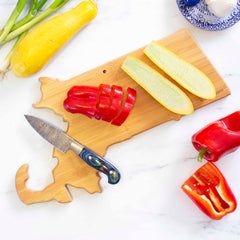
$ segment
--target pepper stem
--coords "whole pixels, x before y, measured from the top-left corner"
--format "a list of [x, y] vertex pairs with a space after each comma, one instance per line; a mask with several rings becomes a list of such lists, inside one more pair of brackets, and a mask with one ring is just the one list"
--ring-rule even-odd
[[210, 151], [203, 147], [200, 151], [197, 159], [199, 162], [202, 162], [202, 159], [204, 155], [206, 152], [211, 153]]

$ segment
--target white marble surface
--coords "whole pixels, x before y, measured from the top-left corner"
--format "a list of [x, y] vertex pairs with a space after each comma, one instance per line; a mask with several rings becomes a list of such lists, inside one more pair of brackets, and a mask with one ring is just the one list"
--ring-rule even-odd
[[[74, 37], [41, 72], [30, 78], [18, 79], [10, 71], [0, 85], [0, 145], [1, 153], [0, 184], [0, 213], [1, 239], [50, 240], [94, 240], [122, 239], [207, 240], [240, 240], [240, 208], [219, 221], [211, 220], [201, 212], [180, 189], [181, 184], [197, 169], [201, 166], [196, 160], [197, 154], [190, 142], [192, 134], [208, 123], [240, 109], [240, 71], [239, 67], [240, 45], [240, 23], [229, 29], [221, 32], [207, 32], [191, 26], [181, 15], [174, 0], [98, 0], [99, 14], [95, 20]], [[54, 201], [27, 206], [19, 200], [15, 187], [15, 173], [23, 163], [30, 163], [30, 178], [26, 185], [35, 190], [41, 190], [53, 181], [51, 172], [58, 162], [51, 158], [52, 147], [41, 138], [36, 135], [23, 117], [26, 112], [47, 119], [66, 130], [66, 125], [61, 118], [49, 110], [34, 110], [31, 104], [40, 100], [40, 84], [38, 80], [39, 76], [48, 76], [65, 80], [147, 44], [153, 39], [159, 39], [183, 28], [188, 28], [208, 57], [231, 89], [232, 95], [195, 112], [193, 115], [184, 117], [178, 122], [169, 122], [136, 136], [129, 140], [110, 147], [107, 152], [107, 156], [122, 172], [122, 181], [116, 186], [107, 185], [105, 177], [101, 179], [102, 194], [89, 195], [86, 191], [69, 187], [74, 201], [68, 204], [60, 204]], [[240, 150], [221, 159], [217, 164], [227, 179], [238, 201], [240, 200]], [[0, 0], [0, 27], [4, 23], [17, 0]], [[66, 11], [77, 4], [80, 0], [72, 0], [60, 11]], [[3, 58], [11, 44], [0, 49], [0, 58]]]

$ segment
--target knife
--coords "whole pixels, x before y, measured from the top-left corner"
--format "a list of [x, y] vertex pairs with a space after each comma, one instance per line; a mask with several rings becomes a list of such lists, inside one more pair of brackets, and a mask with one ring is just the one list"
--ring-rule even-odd
[[108, 183], [115, 184], [119, 182], [120, 178], [120, 174], [117, 168], [116, 168], [110, 163], [97, 154], [95, 153], [78, 142], [53, 125], [47, 122], [33, 116], [25, 115], [26, 119], [30, 124], [38, 133], [40, 135], [46, 140], [59, 150], [64, 153], [70, 149], [74, 152], [89, 165], [107, 175], [108, 179]]

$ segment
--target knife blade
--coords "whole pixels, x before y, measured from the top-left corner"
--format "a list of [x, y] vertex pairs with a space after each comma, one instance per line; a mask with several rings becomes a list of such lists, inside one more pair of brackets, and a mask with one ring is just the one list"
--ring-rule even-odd
[[29, 123], [35, 130], [41, 136], [59, 150], [64, 153], [69, 149], [73, 151], [90, 166], [98, 170], [107, 175], [108, 179], [108, 183], [115, 184], [119, 182], [120, 178], [120, 174], [117, 168], [110, 163], [106, 160], [69, 136], [63, 131], [52, 124], [33, 116], [29, 115], [25, 115], [25, 117]]

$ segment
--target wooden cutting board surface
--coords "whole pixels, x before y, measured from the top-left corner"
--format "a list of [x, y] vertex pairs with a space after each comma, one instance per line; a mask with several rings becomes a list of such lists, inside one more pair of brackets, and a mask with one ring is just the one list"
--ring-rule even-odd
[[[135, 135], [165, 122], [172, 120], [179, 120], [181, 116], [171, 112], [162, 106], [155, 100], [142, 88], [131, 79], [120, 67], [128, 54], [66, 81], [60, 81], [56, 79], [44, 78], [40, 78], [41, 84], [42, 98], [40, 102], [33, 106], [37, 108], [49, 108], [63, 116], [64, 120], [69, 122], [69, 126], [67, 132], [69, 135], [104, 157], [107, 148], [111, 145], [128, 139]], [[89, 118], [80, 114], [72, 114], [67, 112], [63, 107], [63, 102], [66, 97], [68, 90], [75, 85], [85, 85], [98, 86], [102, 83], [122, 86], [125, 93], [128, 87], [134, 88], [137, 92], [137, 98], [133, 110], [124, 124], [120, 127], [112, 125], [104, 121]], [[18, 193], [22, 201], [28, 204], [53, 200], [60, 202], [68, 202], [72, 200], [69, 192], [66, 186], [69, 185], [79, 188], [83, 188], [90, 193], [101, 192], [101, 188], [99, 184], [100, 178], [96, 170], [90, 167], [76, 155], [70, 151], [64, 154], [54, 148], [53, 156], [58, 158], [58, 164], [53, 171], [54, 179], [54, 183], [45, 188], [43, 191], [33, 191], [27, 188], [25, 184], [28, 178], [28, 165], [23, 165], [18, 171], [16, 175], [16, 185]], [[212, 81], [216, 89], [217, 97], [213, 100], [205, 100], [195, 96], [183, 89], [183, 90], [190, 98], [193, 103], [195, 110], [205, 106], [230, 94], [230, 91], [220, 76], [187, 30], [185, 29], [157, 41], [187, 61], [191, 63], [204, 72]], [[181, 88], [178, 84], [152, 63], [143, 53], [144, 47], [131, 53], [130, 54], [140, 59], [158, 71]]]

